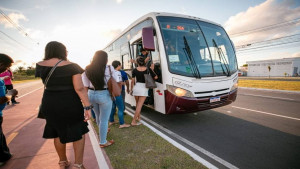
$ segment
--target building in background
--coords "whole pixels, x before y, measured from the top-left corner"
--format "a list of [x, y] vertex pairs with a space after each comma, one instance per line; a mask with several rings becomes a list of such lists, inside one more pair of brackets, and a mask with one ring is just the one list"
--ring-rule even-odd
[[247, 61], [248, 67], [248, 71], [247, 75], [250, 76], [259, 76], [264, 77], [262, 76], [268, 77], [266, 76], [275, 77], [294, 76], [299, 76], [300, 72], [300, 57], [295, 57], [293, 58], [274, 59], [270, 60], [250, 61]]

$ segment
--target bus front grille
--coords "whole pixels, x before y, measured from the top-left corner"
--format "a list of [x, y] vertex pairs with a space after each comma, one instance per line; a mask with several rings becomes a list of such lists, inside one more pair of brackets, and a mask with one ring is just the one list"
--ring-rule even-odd
[[222, 89], [209, 91], [195, 92], [195, 94], [205, 94], [209, 93], [218, 92], [229, 90], [229, 88], [226, 88]]

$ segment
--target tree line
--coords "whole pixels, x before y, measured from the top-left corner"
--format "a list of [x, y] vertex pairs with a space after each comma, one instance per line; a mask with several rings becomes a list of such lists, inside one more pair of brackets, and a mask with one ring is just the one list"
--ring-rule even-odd
[[28, 66], [27, 68], [20, 66], [18, 67], [17, 68], [17, 69], [13, 71], [14, 75], [29, 76], [34, 76], [35, 74], [35, 72], [36, 68], [34, 67]]

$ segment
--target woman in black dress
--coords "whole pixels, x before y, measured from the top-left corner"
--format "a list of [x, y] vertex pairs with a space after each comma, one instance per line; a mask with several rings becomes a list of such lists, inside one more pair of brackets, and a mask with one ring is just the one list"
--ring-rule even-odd
[[[148, 72], [145, 61], [145, 58], [140, 56], [138, 58], [137, 56], [136, 62], [138, 65], [139, 66], [132, 71], [131, 88], [131, 96], [132, 94], [135, 98], [136, 102], [136, 108], [134, 116], [131, 123], [132, 126], [140, 125], [141, 123], [139, 122], [141, 118], [140, 116], [142, 107], [148, 95], [148, 91], [149, 89], [145, 87], [145, 79], [144, 74], [147, 74]], [[158, 78], [151, 68], [149, 68], [149, 72], [153, 78], [153, 79], [157, 79]]]
[[89, 131], [87, 127], [87, 121], [91, 116], [91, 109], [92, 107], [88, 99], [87, 93], [85, 91], [81, 78], [81, 73], [83, 73], [83, 69], [77, 64], [67, 61], [67, 51], [65, 46], [61, 43], [54, 41], [47, 43], [45, 50], [45, 56], [43, 61], [36, 64], [36, 77], [41, 77], [43, 82], [44, 82], [52, 67], [61, 60], [63, 60], [56, 68], [49, 79], [43, 95], [41, 110], [45, 116], [46, 123], [43, 135], [43, 138], [49, 139], [54, 138], [54, 145], [59, 157], [59, 166], [64, 169], [70, 165], [70, 163], [67, 159], [66, 152], [66, 143], [73, 142], [75, 157], [75, 161], [74, 168], [83, 168], [83, 156], [85, 140], [85, 134]]

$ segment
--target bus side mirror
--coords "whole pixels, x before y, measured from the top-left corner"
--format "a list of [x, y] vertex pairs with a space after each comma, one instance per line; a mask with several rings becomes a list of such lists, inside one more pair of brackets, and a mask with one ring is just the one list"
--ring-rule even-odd
[[151, 27], [144, 27], [142, 30], [142, 38], [143, 48], [149, 51], [155, 51], [154, 39], [153, 28]]

